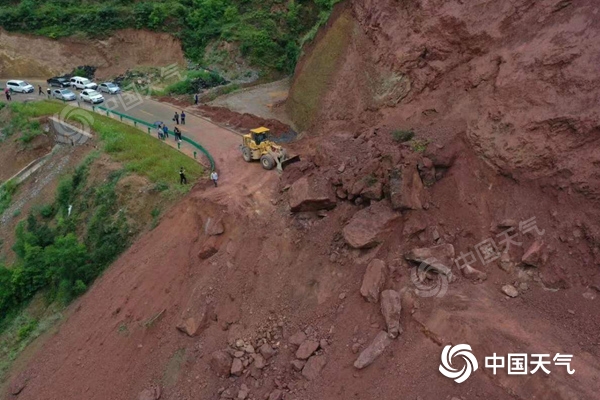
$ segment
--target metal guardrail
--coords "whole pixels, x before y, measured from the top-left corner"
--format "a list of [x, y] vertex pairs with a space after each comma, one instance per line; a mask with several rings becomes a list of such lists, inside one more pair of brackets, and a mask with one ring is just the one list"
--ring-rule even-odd
[[[107, 113], [106, 114], [109, 118], [111, 113], [119, 117], [121, 121], [126, 120], [132, 121], [135, 127], [138, 127], [138, 124], [145, 126], [150, 134], [152, 128], [157, 128], [154, 124], [128, 115], [102, 106], [96, 106], [92, 105], [92, 111], [101, 113], [97, 110]], [[215, 169], [215, 162], [212, 156], [203, 146], [191, 139], [182, 135], [182, 140], [188, 143], [197, 149], [206, 156], [210, 163], [211, 171]], [[169, 134], [174, 134], [173, 130], [168, 130]]]

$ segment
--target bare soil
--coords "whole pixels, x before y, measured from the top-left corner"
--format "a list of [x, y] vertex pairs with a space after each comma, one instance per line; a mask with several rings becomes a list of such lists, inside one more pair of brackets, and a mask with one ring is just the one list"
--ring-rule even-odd
[[10, 33], [0, 30], [0, 78], [41, 78], [46, 79], [52, 76], [68, 73], [78, 66], [87, 65], [97, 66], [96, 78], [100, 80], [123, 74], [128, 69], [145, 66], [163, 67], [175, 64], [184, 66], [185, 62], [180, 42], [170, 34], [127, 29], [117, 32], [106, 40], [92, 40], [72, 37], [55, 40], [38, 36]]

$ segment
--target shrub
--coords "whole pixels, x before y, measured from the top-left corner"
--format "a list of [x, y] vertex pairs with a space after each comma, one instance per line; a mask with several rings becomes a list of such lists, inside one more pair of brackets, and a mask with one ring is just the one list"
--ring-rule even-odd
[[392, 136], [395, 141], [400, 143], [405, 142], [411, 140], [414, 136], [414, 132], [411, 130], [396, 130], [392, 131]]

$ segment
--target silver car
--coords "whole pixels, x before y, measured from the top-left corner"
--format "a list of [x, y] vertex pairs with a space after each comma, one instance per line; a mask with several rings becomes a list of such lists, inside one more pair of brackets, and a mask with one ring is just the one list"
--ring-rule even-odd
[[53, 89], [51, 93], [52, 97], [58, 99], [66, 101], [72, 101], [76, 100], [76, 96], [71, 90], [65, 89]]
[[121, 90], [119, 86], [111, 82], [107, 82], [103, 83], [100, 83], [98, 91], [103, 92], [111, 94], [116, 94], [120, 93]]

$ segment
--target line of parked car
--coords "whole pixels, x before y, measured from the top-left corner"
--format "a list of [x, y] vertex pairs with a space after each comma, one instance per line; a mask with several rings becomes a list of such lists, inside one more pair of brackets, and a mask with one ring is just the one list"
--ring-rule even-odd
[[[118, 94], [122, 91], [119, 86], [111, 82], [104, 82], [99, 85], [87, 78], [75, 76], [73, 77], [65, 76], [54, 77], [47, 80], [49, 93], [50, 97], [66, 101], [72, 101], [77, 100], [76, 94], [70, 89], [81, 90], [79, 97], [80, 101], [96, 104], [104, 102], [104, 96], [100, 93]], [[19, 93], [32, 93], [36, 90], [34, 86], [25, 81], [19, 80], [9, 80], [6, 85], [12, 92]]]

